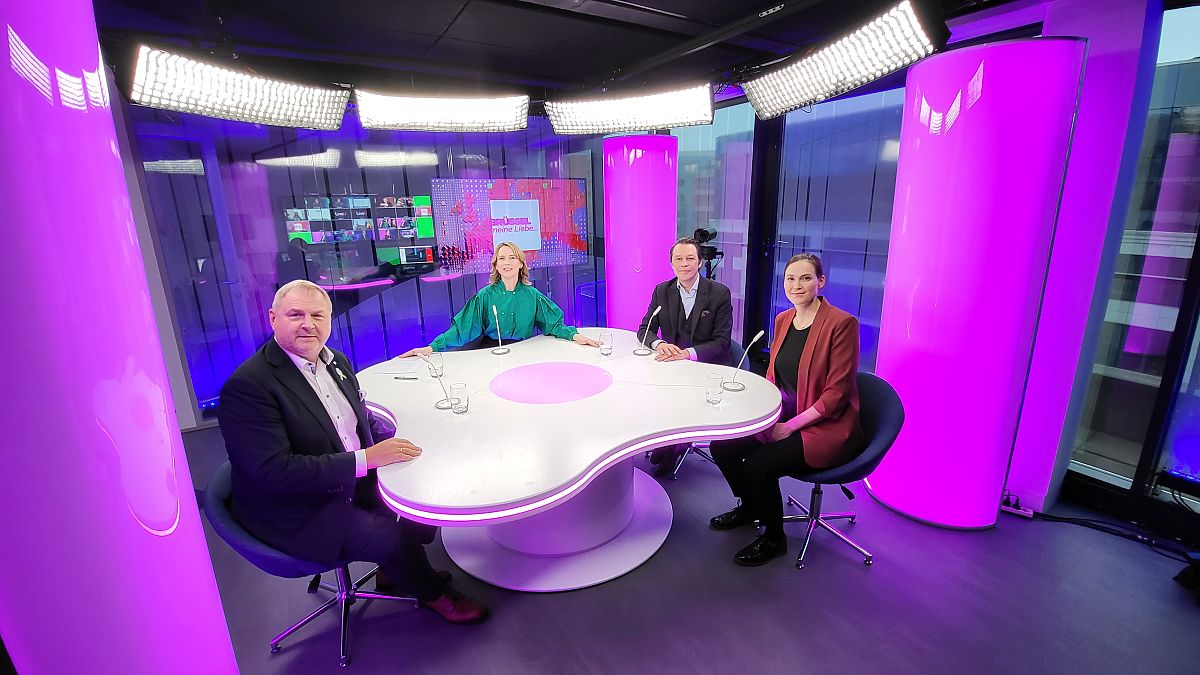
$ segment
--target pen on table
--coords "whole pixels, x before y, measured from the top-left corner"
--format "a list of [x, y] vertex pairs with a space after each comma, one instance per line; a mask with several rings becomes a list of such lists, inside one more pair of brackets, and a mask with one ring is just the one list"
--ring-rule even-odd
[[394, 376], [393, 379], [398, 380], [418, 380], [419, 378], [415, 376]]

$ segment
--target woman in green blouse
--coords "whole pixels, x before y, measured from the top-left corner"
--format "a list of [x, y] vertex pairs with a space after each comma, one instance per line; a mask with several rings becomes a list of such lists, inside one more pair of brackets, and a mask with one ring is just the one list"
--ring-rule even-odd
[[[414, 348], [402, 354], [401, 358], [458, 348], [484, 336], [494, 341], [499, 337], [509, 340], [522, 340], [533, 336], [536, 327], [544, 334], [598, 348], [598, 342], [579, 333], [576, 328], [564, 325], [562, 310], [532, 285], [528, 278], [528, 269], [524, 255], [519, 246], [511, 242], [505, 242], [496, 246], [491, 265], [490, 284], [478, 291], [453, 318], [449, 328], [431, 342], [431, 346]], [[499, 327], [493, 314], [493, 305], [499, 317]]]

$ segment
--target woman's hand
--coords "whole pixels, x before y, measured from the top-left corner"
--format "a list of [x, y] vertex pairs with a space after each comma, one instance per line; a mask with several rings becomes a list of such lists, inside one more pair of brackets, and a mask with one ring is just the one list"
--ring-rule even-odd
[[776, 423], [770, 428], [763, 431], [756, 435], [759, 440], [764, 443], [770, 443], [783, 440], [794, 434], [797, 430], [792, 428], [790, 424], [786, 423]]
[[427, 356], [435, 350], [430, 346], [423, 347], [419, 347], [411, 349], [397, 357], [399, 358], [409, 358], [415, 356]]
[[599, 342], [582, 334], [577, 332], [573, 337], [572, 340], [577, 343], [585, 346], [600, 347]]

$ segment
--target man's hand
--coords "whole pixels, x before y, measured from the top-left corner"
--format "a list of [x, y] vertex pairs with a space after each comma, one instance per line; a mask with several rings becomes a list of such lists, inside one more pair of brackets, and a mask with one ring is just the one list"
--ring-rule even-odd
[[599, 342], [582, 334], [577, 332], [573, 337], [572, 340], [577, 343], [585, 346], [598, 347], [600, 346]]
[[415, 356], [427, 356], [435, 350], [430, 346], [423, 347], [419, 347], [411, 349], [400, 355], [398, 358], [407, 358]]
[[367, 469], [373, 469], [395, 463], [411, 461], [421, 455], [422, 450], [407, 439], [391, 438], [364, 449]]
[[662, 341], [655, 348], [657, 352], [653, 360], [662, 362], [689, 359], [689, 354], [686, 350], [669, 343]]

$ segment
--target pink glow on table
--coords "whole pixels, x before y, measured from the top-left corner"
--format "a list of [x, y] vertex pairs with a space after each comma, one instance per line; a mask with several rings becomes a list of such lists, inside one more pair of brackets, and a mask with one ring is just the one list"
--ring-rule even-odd
[[459, 273], [449, 272], [437, 275], [428, 275], [419, 277], [420, 281], [428, 283], [449, 281], [454, 279], [461, 278], [463, 274]]
[[336, 291], [359, 290], [368, 288], [394, 285], [396, 283], [394, 279], [381, 279], [369, 281], [353, 283], [333, 284], [317, 284], [323, 289], [327, 291]]
[[514, 402], [540, 404], [565, 403], [589, 398], [606, 390], [613, 382], [612, 375], [604, 369], [585, 364], [565, 362], [554, 362], [521, 366], [504, 372], [493, 378], [489, 386], [492, 393], [500, 397]]

